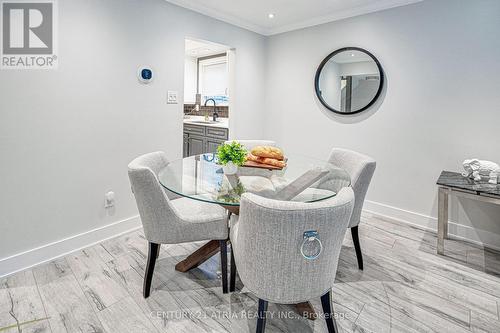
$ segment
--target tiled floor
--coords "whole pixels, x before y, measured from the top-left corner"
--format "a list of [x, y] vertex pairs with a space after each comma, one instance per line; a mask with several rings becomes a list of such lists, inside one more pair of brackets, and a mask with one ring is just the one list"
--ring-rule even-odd
[[[232, 332], [255, 332], [256, 298], [240, 289], [237, 293], [223, 295], [217, 278], [218, 255], [190, 273], [178, 273], [173, 266], [202, 243], [163, 246], [156, 268], [151, 296], [146, 301], [141, 295], [147, 245], [142, 232], [135, 232], [0, 280], [0, 332]], [[365, 271], [358, 271], [353, 247], [348, 232], [341, 255], [333, 295], [338, 324], [342, 332], [500, 332], [499, 310], [500, 294], [500, 254], [457, 241], [446, 241], [447, 257], [435, 255], [435, 236], [419, 229], [365, 215], [360, 231], [365, 261]], [[310, 321], [299, 317], [290, 306], [270, 304], [269, 309], [274, 317], [268, 319], [266, 332], [326, 332], [323, 320]], [[319, 300], [314, 300], [315, 309], [321, 310]]]

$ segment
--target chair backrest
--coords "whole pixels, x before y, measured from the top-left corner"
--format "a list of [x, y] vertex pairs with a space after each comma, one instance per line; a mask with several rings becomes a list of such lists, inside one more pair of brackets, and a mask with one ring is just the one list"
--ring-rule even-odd
[[175, 239], [168, 239], [176, 234], [177, 224], [177, 216], [169, 203], [169, 199], [158, 180], [158, 173], [169, 163], [164, 152], [153, 152], [138, 157], [128, 164], [128, 173], [131, 184], [143, 226], [146, 238], [151, 242], [158, 243], [168, 243], [175, 242]]
[[[323, 295], [330, 290], [334, 283], [340, 251], [354, 203], [354, 195], [351, 187], [344, 188], [333, 198], [314, 203], [285, 202], [264, 198], [248, 193], [243, 194], [240, 209], [240, 215], [237, 223], [235, 257], [239, 275], [244, 285], [259, 298], [276, 303], [287, 304], [303, 302]], [[305, 259], [300, 250], [305, 231], [317, 231], [323, 247], [322, 253], [314, 260]], [[312, 252], [316, 251], [313, 245]]]
[[237, 139], [233, 140], [228, 140], [224, 143], [230, 143], [234, 141], [236, 141], [240, 143], [245, 149], [249, 151], [253, 148], [257, 146], [276, 146], [276, 142], [275, 141], [267, 140], [240, 140]]
[[350, 227], [357, 226], [360, 222], [361, 214], [366, 194], [376, 167], [376, 161], [372, 158], [366, 155], [350, 150], [338, 148], [334, 148], [331, 152], [329, 159], [329, 162], [347, 171], [351, 178], [351, 185], [354, 191], [355, 199], [355, 203], [349, 226]]

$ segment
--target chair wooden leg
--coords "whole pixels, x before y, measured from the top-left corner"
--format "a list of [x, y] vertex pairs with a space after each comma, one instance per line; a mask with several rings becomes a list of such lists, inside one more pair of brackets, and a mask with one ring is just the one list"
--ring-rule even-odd
[[360, 270], [363, 270], [363, 260], [361, 248], [359, 238], [358, 230], [358, 226], [356, 226], [351, 228], [351, 232], [354, 245], [357, 258], [358, 266]]
[[225, 240], [220, 240], [219, 242], [220, 246], [221, 260], [222, 282], [222, 286], [223, 292], [224, 294], [228, 293], [228, 284], [227, 273], [228, 275], [227, 268], [227, 241]]
[[258, 315], [256, 332], [259, 333], [264, 333], [265, 329], [267, 313], [268, 303], [269, 302], [264, 300], [260, 299], [259, 298], [258, 307]]
[[230, 292], [234, 292], [235, 290], [236, 271], [236, 267], [234, 255], [234, 249], [233, 245], [231, 245], [231, 249], [230, 276]]
[[150, 294], [151, 284], [155, 266], [156, 260], [159, 252], [160, 244], [149, 242], [149, 246], [148, 259], [145, 272], [143, 288], [143, 294], [144, 298], [148, 298]]
[[322, 296], [321, 299], [322, 306], [327, 326], [328, 330], [329, 333], [336, 333], [339, 331], [338, 330], [334, 316], [334, 313], [331, 304], [331, 291], [329, 291], [329, 292]]

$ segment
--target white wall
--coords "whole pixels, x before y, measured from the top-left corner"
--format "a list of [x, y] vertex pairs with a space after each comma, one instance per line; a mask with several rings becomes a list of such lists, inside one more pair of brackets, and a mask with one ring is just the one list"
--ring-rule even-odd
[[[0, 174], [0, 259], [5, 257], [135, 216], [137, 212], [127, 176], [127, 164], [137, 155], [163, 149], [171, 159], [182, 157], [182, 115], [184, 60], [184, 41], [186, 37], [208, 40], [234, 47], [236, 56], [235, 73], [235, 91], [237, 98], [232, 107], [232, 120], [236, 134], [245, 137], [262, 135], [260, 118], [263, 107], [262, 100], [254, 97], [263, 95], [266, 39], [259, 35], [172, 5], [163, 0], [65, 0], [59, 1], [59, 69], [55, 71], [0, 71], [0, 149], [1, 153]], [[140, 85], [136, 77], [137, 67], [144, 64], [150, 64], [155, 70], [155, 81], [150, 85]], [[111, 189], [117, 193], [116, 209], [111, 217], [106, 215], [103, 206], [105, 192]], [[179, 105], [166, 105], [167, 90], [179, 90]], [[6, 267], [21, 260], [0, 260], [0, 276], [13, 266]]]
[[197, 58], [189, 56], [185, 56], [184, 83], [184, 104], [193, 104], [196, 102], [197, 84]]
[[[367, 209], [434, 227], [437, 207], [437, 194], [435, 182], [441, 170], [460, 170], [464, 158], [477, 157], [500, 162], [499, 146], [500, 100], [500, 19], [500, 0], [432, 0], [270, 37], [268, 53], [266, 135], [281, 143], [287, 151], [327, 157], [331, 147], [345, 147], [366, 153], [376, 158], [378, 165], [368, 197]], [[367, 49], [377, 57], [385, 70], [387, 85], [382, 97], [382, 103], [367, 113], [352, 117], [337, 117], [323, 108], [315, 97], [313, 81], [317, 66], [331, 51], [347, 46], [357, 46]], [[451, 231], [500, 247], [500, 207], [464, 201], [459, 205], [453, 201], [451, 219], [466, 227], [453, 227]]]

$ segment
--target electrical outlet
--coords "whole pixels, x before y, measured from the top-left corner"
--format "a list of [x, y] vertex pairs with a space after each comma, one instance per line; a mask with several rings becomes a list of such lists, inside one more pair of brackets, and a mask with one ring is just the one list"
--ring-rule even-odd
[[114, 206], [115, 204], [115, 193], [112, 191], [108, 191], [105, 195], [104, 207], [106, 208], [110, 208]]
[[178, 92], [176, 91], [168, 91], [167, 94], [167, 104], [178, 104]]

